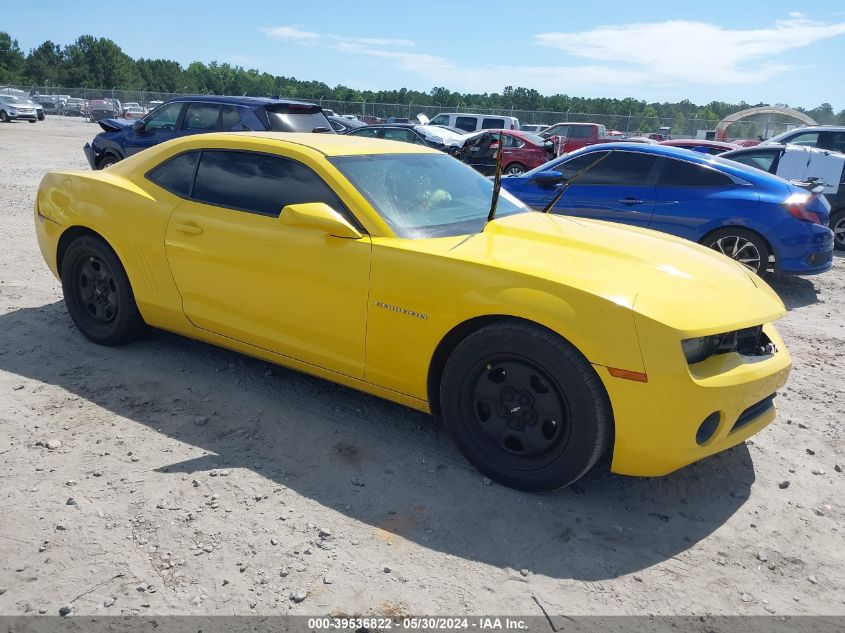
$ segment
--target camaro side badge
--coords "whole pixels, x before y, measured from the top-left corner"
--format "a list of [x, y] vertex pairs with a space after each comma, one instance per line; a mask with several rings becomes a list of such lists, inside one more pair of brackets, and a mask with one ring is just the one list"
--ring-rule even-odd
[[422, 313], [410, 310], [400, 307], [392, 305], [376, 300], [374, 304], [378, 307], [402, 314], [415, 317], [426, 321], [429, 315]]

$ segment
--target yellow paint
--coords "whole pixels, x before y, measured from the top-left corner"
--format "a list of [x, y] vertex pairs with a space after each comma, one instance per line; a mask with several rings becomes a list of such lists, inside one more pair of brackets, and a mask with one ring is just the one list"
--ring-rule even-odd
[[[430, 409], [427, 381], [436, 347], [452, 329], [472, 319], [503, 315], [532, 321], [555, 331], [575, 345], [594, 366], [610, 397], [616, 426], [613, 471], [635, 475], [661, 475], [744, 440], [774, 419], [772, 410], [732, 434], [728, 431], [739, 413], [785, 384], [791, 358], [771, 323], [786, 313], [782, 303], [764, 282], [731, 260], [695, 244], [648, 230], [532, 212], [497, 219], [478, 235], [415, 240], [397, 238], [364, 198], [325, 158], [334, 155], [435, 152], [420, 146], [336, 135], [232, 133], [190, 136], [150, 148], [101, 172], [49, 172], [41, 183], [36, 204], [36, 232], [45, 261], [56, 275], [58, 239], [70, 227], [86, 227], [106, 238], [124, 264], [143, 318], [151, 325], [285, 365], [425, 411]], [[287, 221], [183, 200], [145, 180], [148, 169], [177, 153], [196, 148], [225, 148], [259, 151], [299, 160], [322, 177], [365, 229], [331, 234], [332, 215], [307, 204]], [[689, 368], [681, 351], [681, 339], [762, 324], [779, 349], [776, 354], [753, 361], [725, 353]], [[694, 441], [699, 423], [714, 410], [723, 417], [715, 437], [702, 447]], [[611, 377], [607, 367], [647, 374], [647, 383]]]

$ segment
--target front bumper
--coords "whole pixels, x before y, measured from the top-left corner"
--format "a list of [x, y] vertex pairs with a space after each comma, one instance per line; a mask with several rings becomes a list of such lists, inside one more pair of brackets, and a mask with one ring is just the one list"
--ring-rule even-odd
[[22, 112], [16, 111], [13, 115], [11, 112], [7, 113], [11, 120], [37, 120], [37, 114], [35, 111], [31, 112]]
[[86, 143], [83, 148], [83, 151], [90, 166], [92, 170], [97, 170], [97, 156], [96, 152], [93, 147], [90, 143]]
[[[686, 365], [679, 341], [664, 345], [643, 346], [643, 358], [649, 382], [641, 383], [611, 377], [606, 368], [597, 368], [612, 403], [615, 422], [615, 440], [611, 470], [621, 474], [640, 476], [657, 476], [664, 475], [735, 445], [761, 430], [775, 418], [775, 406], [770, 400], [787, 381], [791, 365], [790, 355], [772, 324], [766, 324], [763, 330], [777, 348], [776, 354], [758, 357], [744, 357], [735, 353], [719, 354], [693, 366]], [[664, 341], [671, 338], [662, 326], [646, 320], [638, 320], [637, 327], [641, 341]], [[699, 430], [706, 419], [714, 414], [718, 422], [705, 442], [700, 442]]]

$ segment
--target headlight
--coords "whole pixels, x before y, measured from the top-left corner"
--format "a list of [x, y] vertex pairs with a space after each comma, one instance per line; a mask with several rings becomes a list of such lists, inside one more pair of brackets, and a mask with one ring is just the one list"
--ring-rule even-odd
[[734, 352], [744, 356], [759, 356], [775, 354], [778, 350], [762, 330], [762, 326], [754, 326], [745, 329], [719, 334], [681, 340], [682, 349], [687, 361], [691, 365], [703, 361], [715, 354]]
[[718, 350], [721, 339], [721, 335], [712, 335], [709, 336], [686, 339], [681, 342], [682, 348], [688, 364], [694, 364], [702, 361], [713, 355]]

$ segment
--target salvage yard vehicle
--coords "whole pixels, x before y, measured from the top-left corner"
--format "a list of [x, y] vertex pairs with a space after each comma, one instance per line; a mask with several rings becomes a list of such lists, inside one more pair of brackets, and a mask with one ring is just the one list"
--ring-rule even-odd
[[443, 113], [435, 116], [429, 123], [429, 124], [453, 127], [469, 132], [473, 132], [490, 129], [498, 129], [519, 130], [520, 126], [518, 118], [510, 116], [498, 115], [487, 115], [467, 113]]
[[116, 103], [109, 99], [98, 99], [90, 102], [89, 118], [93, 122], [97, 122], [109, 119], [114, 119], [120, 116], [120, 111]]
[[621, 139], [615, 138], [608, 138], [606, 126], [597, 123], [561, 122], [548, 127], [540, 134], [543, 138], [550, 139], [556, 142], [559, 154], [568, 153], [580, 148], [599, 143], [616, 142]]
[[768, 143], [751, 148], [740, 149], [723, 154], [722, 157], [765, 171], [791, 181], [800, 186], [813, 190], [818, 185], [831, 207], [829, 225], [834, 234], [834, 247], [839, 250], [845, 250], [845, 154], [816, 148], [805, 145], [779, 145]]
[[686, 138], [688, 139], [676, 139], [661, 141], [660, 145], [683, 148], [692, 150], [711, 155], [719, 155], [732, 150], [739, 149], [740, 146], [729, 142]]
[[503, 155], [502, 159], [503, 173], [507, 175], [518, 175], [547, 162], [555, 157], [554, 142], [535, 135], [519, 131], [491, 130], [468, 135], [455, 156], [484, 175], [492, 175], [495, 171], [500, 139], [503, 145]]
[[134, 121], [112, 118], [100, 121], [103, 132], [97, 135], [92, 143], [84, 145], [83, 150], [92, 169], [103, 169], [139, 151], [180, 136], [217, 131], [268, 130], [280, 132], [316, 132], [335, 133], [320, 106], [302, 102], [252, 97], [196, 96], [192, 97], [179, 97], [166, 102], [142, 118]]
[[766, 140], [761, 144], [768, 145], [797, 144], [845, 153], [845, 126], [808, 126], [785, 132]]
[[462, 134], [457, 134], [439, 126], [422, 125], [407, 123], [395, 123], [393, 124], [384, 124], [366, 125], [349, 130], [345, 133], [350, 136], [373, 138], [425, 145], [447, 152], [453, 152], [462, 145], [466, 136]]
[[61, 281], [67, 308], [79, 331], [96, 344], [119, 345], [137, 339], [151, 325], [284, 365], [424, 411], [441, 414], [460, 451], [487, 477], [521, 490], [549, 490], [576, 482], [607, 452], [614, 472], [643, 476], [663, 475], [744, 441], [775, 419], [774, 396], [786, 382], [792, 361], [772, 322], [786, 314], [782, 302], [766, 283], [737, 263], [698, 245], [653, 231], [532, 211], [476, 171], [431, 147], [340, 135], [250, 133], [196, 134], [160, 144], [101, 171], [48, 172], [40, 184], [34, 211], [37, 239], [46, 264]]
[[503, 187], [534, 208], [542, 208], [553, 198], [562, 182], [601, 157], [606, 159], [579, 177], [554, 207], [554, 212], [645, 227], [679, 236], [718, 250], [740, 262], [760, 276], [772, 267], [776, 273], [811, 274], [824, 272], [832, 266], [833, 237], [828, 225], [830, 206], [824, 197], [790, 184], [779, 178], [735, 162], [693, 151], [656, 144], [636, 146], [622, 142], [583, 148], [539, 167], [521, 176], [503, 179]]
[[0, 122], [7, 123], [16, 120], [25, 120], [31, 123], [38, 122], [38, 112], [35, 104], [11, 95], [4, 95], [0, 94]]
[[329, 115], [327, 117], [332, 127], [336, 133], [345, 133], [356, 128], [365, 126], [366, 124], [356, 119], [352, 119], [345, 117]]

